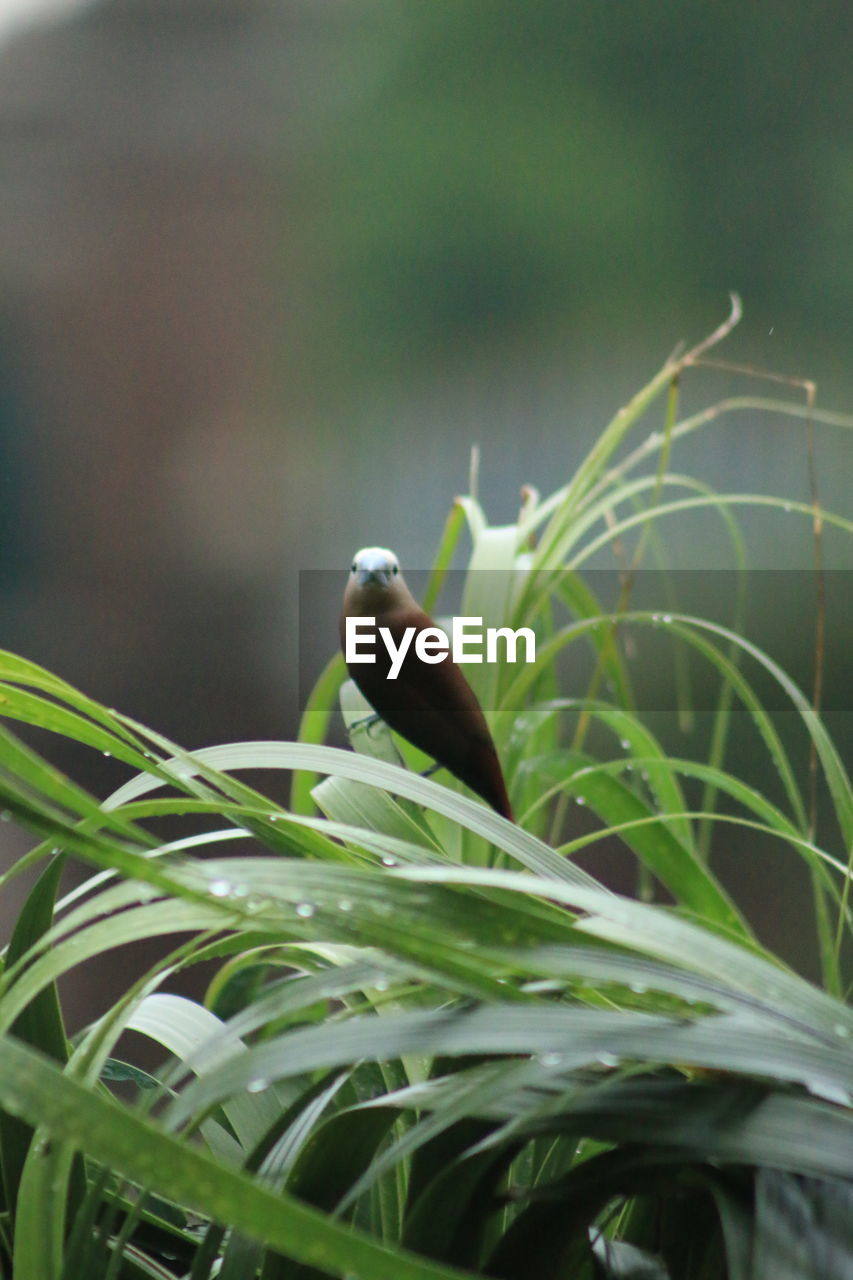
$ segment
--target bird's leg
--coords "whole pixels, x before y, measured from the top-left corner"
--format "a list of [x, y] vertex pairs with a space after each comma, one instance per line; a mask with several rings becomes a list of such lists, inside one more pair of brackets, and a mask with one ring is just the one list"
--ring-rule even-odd
[[369, 736], [371, 730], [377, 723], [381, 722], [381, 717], [375, 712], [351, 723], [347, 727], [347, 735], [351, 738], [354, 732], [361, 728], [365, 728]]

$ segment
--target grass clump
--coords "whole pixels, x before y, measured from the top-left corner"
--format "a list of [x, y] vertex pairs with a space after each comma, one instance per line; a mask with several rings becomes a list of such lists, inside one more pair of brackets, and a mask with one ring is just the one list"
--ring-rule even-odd
[[[528, 490], [512, 526], [491, 527], [472, 492], [452, 508], [424, 602], [433, 609], [466, 524], [472, 542], [461, 609], [494, 625], [533, 626], [540, 640], [535, 666], [472, 669], [506, 766], [519, 825], [511, 825], [448, 783], [422, 777], [406, 743], [355, 731], [352, 751], [325, 745], [339, 700], [353, 725], [362, 713], [336, 657], [314, 688], [297, 742], [230, 744], [189, 753], [20, 657], [0, 654], [0, 713], [116, 756], [131, 772], [122, 788], [100, 803], [5, 728], [0, 739], [0, 807], [39, 841], [3, 878], [4, 889], [25, 869], [38, 871], [6, 951], [0, 982], [1, 1273], [34, 1279], [162, 1277], [281, 1280], [308, 1276], [448, 1280], [461, 1276], [697, 1279], [849, 1276], [853, 1260], [853, 1016], [846, 1003], [853, 792], [820, 710], [820, 685], [806, 693], [740, 630], [664, 603], [652, 610], [632, 603], [638, 568], [662, 555], [661, 522], [701, 507], [719, 512], [742, 573], [747, 571], [734, 514], [739, 505], [793, 506], [816, 528], [853, 529], [843, 516], [766, 495], [720, 494], [670, 469], [677, 441], [741, 406], [730, 401], [680, 419], [678, 384], [735, 316], [695, 350], [675, 355], [603, 432], [572, 478], [544, 498]], [[821, 983], [808, 982], [769, 950], [717, 864], [734, 836], [803, 861]], [[649, 634], [680, 681], [685, 653], [714, 673], [714, 707], [701, 752], [688, 759], [665, 746], [642, 711], [626, 637]], [[81, 964], [133, 941], [158, 938], [166, 953], [72, 1041], [66, 1036], [57, 983]], [[772, 787], [726, 765], [737, 717], [745, 717], [772, 776]], [[633, 892], [616, 893], [595, 874], [594, 852], [606, 840], [628, 852]], [[292, 803], [284, 809], [238, 778], [242, 769], [291, 771]], [[603, 549], [620, 557], [617, 598], [603, 603], [584, 570]], [[202, 1002], [169, 991], [172, 975], [206, 961], [213, 974]], [[806, 751], [791, 748], [762, 690], [771, 685], [797, 717]], [[157, 1046], [163, 1066], [152, 1075], [121, 1049], [130, 1030]], [[567, 687], [562, 662], [584, 646], [589, 655], [585, 689]], [[61, 898], [62, 869], [71, 855], [91, 867], [90, 878]], [[637, 445], [636, 429], [661, 404], [662, 421]], [[800, 414], [798, 404], [751, 400], [751, 406]], [[180, 826], [180, 838], [157, 836], [163, 817]], [[804, 415], [812, 433], [822, 416], [808, 403]]]

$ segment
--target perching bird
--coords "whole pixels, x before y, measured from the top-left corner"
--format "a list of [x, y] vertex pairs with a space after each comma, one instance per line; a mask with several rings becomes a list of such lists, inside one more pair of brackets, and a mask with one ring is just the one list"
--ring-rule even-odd
[[458, 665], [447, 654], [441, 662], [427, 663], [416, 654], [412, 636], [395, 678], [389, 679], [393, 661], [386, 646], [379, 639], [378, 628], [387, 628], [398, 651], [407, 628], [415, 628], [414, 635], [436, 626], [416, 602], [403, 579], [396, 556], [388, 549], [372, 547], [357, 551], [344, 595], [340, 626], [341, 643], [346, 654], [346, 623], [348, 618], [375, 618], [376, 642], [367, 652], [375, 653], [376, 662], [347, 663], [349, 675], [384, 722], [476, 792], [500, 814], [512, 821], [512, 812], [497, 752], [481, 707]]

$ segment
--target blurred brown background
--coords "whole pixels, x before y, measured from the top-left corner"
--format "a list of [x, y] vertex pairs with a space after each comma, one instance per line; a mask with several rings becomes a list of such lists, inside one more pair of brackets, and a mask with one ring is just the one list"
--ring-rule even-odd
[[[407, 564], [429, 564], [452, 496], [465, 488], [470, 443], [482, 446], [481, 495], [492, 520], [512, 519], [523, 481], [549, 491], [569, 475], [602, 426], [683, 337], [698, 339], [726, 314], [728, 289], [742, 293], [746, 318], [723, 355], [818, 381], [820, 405], [853, 408], [851, 8], [843, 3], [690, 6], [440, 0], [414, 4], [391, 0], [113, 0], [51, 7], [19, 0], [17, 24], [0, 32], [0, 641], [187, 745], [293, 734], [297, 722], [296, 583], [300, 568], [346, 568], [355, 546], [389, 543]], [[742, 414], [684, 445], [674, 464], [722, 488], [808, 496], [804, 429], [784, 418]], [[808, 568], [812, 554], [807, 520], [745, 514], [754, 565]], [[849, 432], [819, 431], [820, 490], [827, 507], [849, 511]], [[700, 373], [684, 387], [685, 410], [734, 391], [767, 391], [727, 375]], [[724, 541], [686, 538], [671, 549], [683, 568], [729, 564]], [[73, 761], [78, 777], [101, 792], [122, 779], [106, 760]], [[849, 568], [850, 549], [829, 531], [827, 563]], [[780, 592], [779, 627], [790, 631], [790, 604]], [[18, 851], [14, 835], [0, 832], [7, 858]], [[330, 655], [337, 638], [319, 634], [315, 645]], [[54, 743], [54, 759], [71, 768], [67, 750]]]

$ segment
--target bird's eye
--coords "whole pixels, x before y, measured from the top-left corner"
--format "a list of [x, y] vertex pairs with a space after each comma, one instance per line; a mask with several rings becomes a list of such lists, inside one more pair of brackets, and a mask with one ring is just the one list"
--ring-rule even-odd
[[356, 572], [356, 564], [355, 560], [352, 564], [351, 569], [352, 572]]
[[399, 572], [399, 566], [395, 564], [395, 565], [392, 566], [392, 574], [395, 575]]

